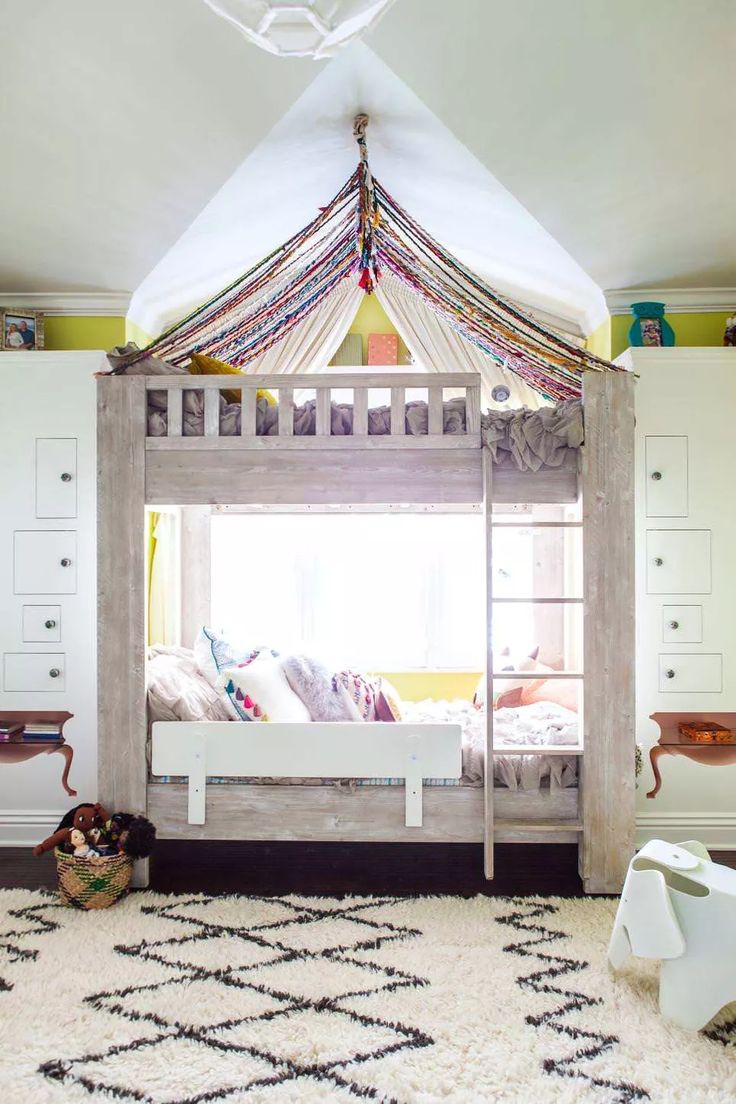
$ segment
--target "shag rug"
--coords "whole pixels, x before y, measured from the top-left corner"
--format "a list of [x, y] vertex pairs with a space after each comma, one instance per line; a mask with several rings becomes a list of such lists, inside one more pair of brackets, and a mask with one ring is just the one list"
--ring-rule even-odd
[[0, 1096], [2, 1104], [115, 1101], [143, 1104], [185, 1104], [378, 1101], [627, 1104], [732, 1104], [736, 1099], [736, 1016], [725, 1013], [702, 1033], [693, 1035], [664, 1022], [656, 1010], [656, 968], [638, 960], [614, 979], [604, 957], [616, 903], [607, 899], [465, 898], [283, 898], [134, 895], [106, 912], [82, 913], [65, 909], [49, 894], [19, 890], [0, 893]]

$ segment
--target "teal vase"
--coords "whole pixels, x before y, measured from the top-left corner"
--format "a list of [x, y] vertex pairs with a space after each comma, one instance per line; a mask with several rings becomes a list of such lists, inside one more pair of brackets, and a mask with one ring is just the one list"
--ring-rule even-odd
[[656, 302], [639, 302], [631, 304], [631, 308], [634, 319], [628, 334], [629, 342], [632, 347], [652, 346], [657, 347], [670, 347], [675, 345], [675, 335], [673, 329], [665, 318], [665, 304]]

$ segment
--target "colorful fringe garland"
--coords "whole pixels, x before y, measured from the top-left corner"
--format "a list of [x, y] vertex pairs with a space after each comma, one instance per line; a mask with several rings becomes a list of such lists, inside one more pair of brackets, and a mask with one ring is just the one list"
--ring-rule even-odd
[[616, 366], [589, 353], [520, 311], [481, 280], [423, 230], [372, 175], [368, 162], [366, 141], [367, 115], [358, 115], [353, 130], [361, 154], [358, 167], [336, 195], [312, 222], [237, 280], [152, 342], [140, 355], [154, 354], [177, 365], [186, 364], [193, 352], [203, 352], [245, 369], [307, 318], [344, 279], [357, 278], [360, 287], [370, 295], [384, 270], [394, 275], [461, 336], [546, 397], [557, 400], [580, 396], [584, 370], [618, 370]]

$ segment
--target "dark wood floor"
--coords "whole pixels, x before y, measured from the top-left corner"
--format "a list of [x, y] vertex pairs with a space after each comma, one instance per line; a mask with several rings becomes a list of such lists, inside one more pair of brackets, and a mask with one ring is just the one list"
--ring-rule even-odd
[[[442, 894], [473, 895], [580, 895], [582, 891], [577, 869], [577, 847], [573, 845], [500, 844], [496, 848], [496, 878], [490, 883], [483, 878], [482, 847], [474, 844], [267, 843], [159, 841], [151, 861], [151, 889], [163, 892], [250, 893], [271, 895], [293, 893], [313, 895]], [[54, 888], [55, 866], [52, 853], [35, 859], [28, 848], [0, 848], [0, 888]]]

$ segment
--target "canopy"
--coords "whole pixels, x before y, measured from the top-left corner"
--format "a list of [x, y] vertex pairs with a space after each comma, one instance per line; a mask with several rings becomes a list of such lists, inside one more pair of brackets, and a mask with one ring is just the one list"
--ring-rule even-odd
[[376, 294], [419, 361], [437, 370], [480, 370], [485, 380], [517, 380], [516, 398], [524, 401], [530, 390], [543, 399], [562, 400], [580, 395], [583, 370], [618, 370], [525, 313], [483, 281], [427, 233], [372, 174], [368, 160], [366, 137], [368, 116], [357, 115], [353, 126], [360, 156], [357, 168], [318, 216], [243, 275], [154, 340], [145, 350], [180, 366], [195, 352], [203, 352], [251, 372], [273, 370], [276, 355], [280, 371], [312, 371], [325, 365], [349, 327], [361, 294]]

